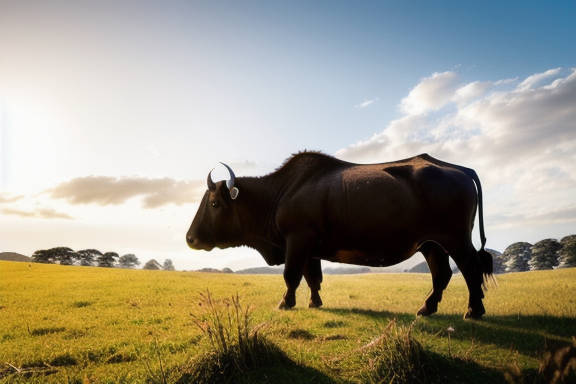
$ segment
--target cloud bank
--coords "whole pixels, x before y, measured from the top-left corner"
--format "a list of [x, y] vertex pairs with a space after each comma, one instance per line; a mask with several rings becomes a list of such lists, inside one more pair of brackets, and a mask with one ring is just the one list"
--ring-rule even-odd
[[129, 177], [88, 176], [72, 179], [46, 191], [51, 198], [58, 199], [64, 199], [71, 204], [94, 204], [102, 206], [122, 204], [133, 198], [142, 197], [142, 207], [152, 209], [169, 204], [181, 205], [198, 202], [202, 196], [202, 192], [206, 187], [206, 181], [187, 181], [170, 178], [149, 178], [136, 176]]
[[1, 207], [0, 212], [4, 215], [9, 215], [18, 216], [24, 218], [29, 218], [52, 219], [75, 219], [67, 213], [59, 212], [51, 208], [41, 208], [33, 210], [26, 210], [10, 207]]
[[[199, 203], [206, 189], [206, 180], [199, 180], [189, 181], [170, 178], [149, 178], [140, 176], [122, 177], [98, 176], [87, 176], [70, 179], [40, 193], [50, 199], [61, 199], [72, 205], [86, 205], [91, 204], [100, 206], [121, 205], [126, 203], [130, 200], [140, 198], [142, 207], [146, 209], [154, 209], [171, 204], [179, 206], [186, 204]], [[50, 203], [43, 199], [39, 200], [26, 201], [25, 196], [0, 193], [0, 212], [5, 215], [17, 216], [23, 218], [60, 219], [74, 219], [74, 217], [66, 213], [60, 212], [50, 207], [39, 207]], [[253, 174], [260, 174], [268, 167], [256, 162], [238, 160], [230, 162], [230, 165], [238, 175]], [[222, 166], [217, 166], [213, 174], [213, 180], [227, 179], [229, 175], [227, 170]]]
[[38, 203], [35, 207], [31, 208], [22, 209], [22, 202], [26, 206], [26, 197], [22, 195], [13, 195], [9, 193], [0, 193], [0, 213], [3, 215], [17, 216], [23, 218], [57, 219], [75, 219], [66, 213], [61, 212], [49, 207], [38, 207]]
[[557, 68], [530, 76], [525, 79], [506, 79], [494, 81], [462, 83], [457, 72], [436, 73], [420, 81], [399, 105], [402, 117], [392, 122], [381, 132], [368, 139], [338, 151], [335, 156], [349, 161], [366, 163], [390, 161], [426, 153], [444, 160], [472, 167], [478, 172], [493, 201], [494, 216], [517, 219], [519, 224], [524, 219], [559, 220], [576, 222], [576, 217], [565, 214], [576, 209], [576, 112], [576, 69]]

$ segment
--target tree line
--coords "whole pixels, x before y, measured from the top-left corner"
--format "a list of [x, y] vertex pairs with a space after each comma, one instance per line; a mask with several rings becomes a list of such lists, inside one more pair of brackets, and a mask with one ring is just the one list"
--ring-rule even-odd
[[576, 267], [576, 235], [571, 235], [563, 238], [559, 241], [555, 239], [546, 239], [533, 244], [525, 242], [517, 242], [507, 247], [505, 251], [501, 254], [499, 252], [490, 250], [493, 256], [495, 273], [504, 273], [555, 269]]
[[[121, 256], [115, 252], [107, 252], [103, 253], [95, 249], [87, 249], [78, 251], [74, 251], [67, 247], [57, 247], [45, 250], [38, 250], [31, 256], [32, 262], [51, 264], [86, 266], [92, 266], [112, 268], [114, 267], [125, 268], [135, 268], [141, 264], [137, 256], [133, 254], [128, 254]], [[166, 270], [175, 270], [173, 263], [170, 259], [166, 259], [163, 265], [152, 259], [143, 266], [143, 269], [157, 270], [161, 269]]]

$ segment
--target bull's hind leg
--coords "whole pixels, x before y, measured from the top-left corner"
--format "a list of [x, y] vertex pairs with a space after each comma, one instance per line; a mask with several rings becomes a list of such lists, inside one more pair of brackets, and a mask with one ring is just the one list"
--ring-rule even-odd
[[311, 295], [309, 305], [310, 308], [317, 308], [323, 305], [319, 292], [321, 288], [322, 276], [321, 263], [321, 259], [317, 259], [309, 258], [304, 267], [303, 274], [304, 272], [304, 277], [311, 291]]
[[469, 242], [457, 252], [451, 253], [452, 257], [463, 275], [469, 291], [469, 299], [467, 312], [465, 313], [464, 318], [480, 319], [485, 313], [485, 309], [482, 300], [484, 297], [484, 293], [482, 289], [483, 277], [483, 271], [478, 254], [471, 242]]
[[449, 257], [447, 252], [440, 246], [436, 243], [430, 241], [423, 244], [418, 250], [424, 255], [432, 275], [432, 279], [433, 287], [424, 304], [421, 309], [417, 312], [417, 315], [427, 316], [437, 312], [438, 304], [442, 299], [443, 292], [446, 288], [452, 276], [452, 271], [449, 264]]

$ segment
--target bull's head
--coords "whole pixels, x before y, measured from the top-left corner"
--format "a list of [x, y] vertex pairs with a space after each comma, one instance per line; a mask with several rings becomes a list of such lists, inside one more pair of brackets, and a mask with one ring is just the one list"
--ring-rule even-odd
[[208, 189], [201, 202], [197, 213], [186, 236], [186, 240], [190, 248], [195, 249], [201, 249], [209, 251], [216, 247], [225, 248], [237, 245], [237, 238], [241, 229], [240, 224], [233, 200], [238, 199], [239, 191], [235, 184], [235, 175], [231, 168], [226, 164], [222, 163], [229, 170], [230, 178], [226, 181], [214, 182], [211, 177], [213, 169], [208, 175], [207, 180]]

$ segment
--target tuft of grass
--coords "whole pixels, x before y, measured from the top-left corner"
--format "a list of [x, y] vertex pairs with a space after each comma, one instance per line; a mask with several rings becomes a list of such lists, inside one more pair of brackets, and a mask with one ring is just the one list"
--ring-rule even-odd
[[259, 333], [267, 323], [261, 323], [254, 326], [251, 323], [251, 314], [252, 306], [243, 307], [237, 294], [229, 299], [219, 300], [213, 299], [208, 289], [206, 294], [200, 294], [199, 314], [191, 313], [194, 324], [209, 338], [210, 350], [193, 359], [188, 368], [184, 371], [178, 383], [190, 382], [199, 383], [230, 382], [236, 382], [240, 380], [241, 375], [245, 375], [258, 368], [275, 365], [287, 359], [285, 355], [281, 350]]
[[78, 364], [78, 363], [77, 359], [67, 352], [68, 353], [61, 354], [57, 356], [53, 359], [50, 361], [49, 365], [54, 367], [69, 366], [73, 366]]
[[498, 375], [465, 357], [439, 354], [423, 346], [413, 330], [415, 322], [408, 325], [397, 325], [395, 320], [392, 320], [385, 329], [382, 335], [359, 349], [361, 359], [364, 363], [356, 374], [362, 383], [388, 383], [395, 384], [418, 383], [437, 383], [498, 382]]
[[292, 339], [307, 340], [311, 340], [315, 339], [315, 336], [310, 332], [306, 330], [302, 329], [293, 329], [295, 330], [291, 330], [288, 334], [288, 338]]
[[521, 370], [515, 362], [505, 373], [506, 380], [511, 384], [555, 384], [576, 383], [576, 337], [572, 337], [572, 346], [562, 347], [552, 351], [546, 351], [539, 359], [540, 364], [538, 370], [531, 369], [527, 370]]
[[47, 327], [45, 328], [40, 328], [34, 329], [30, 331], [30, 334], [34, 336], [42, 336], [50, 334], [63, 332], [65, 331], [65, 327]]
[[323, 326], [326, 328], [338, 328], [346, 326], [346, 322], [339, 320], [328, 320], [330, 321], [326, 321]]
[[368, 361], [367, 367], [361, 373], [364, 382], [369, 383], [423, 383], [430, 382], [431, 373], [429, 368], [430, 364], [430, 358], [421, 344], [412, 334], [412, 325], [408, 326], [396, 326], [395, 321], [391, 321], [387, 327], [384, 334], [367, 345], [363, 349], [363, 355]]
[[71, 306], [74, 308], [81, 308], [90, 306], [94, 304], [94, 302], [88, 301], [74, 301]]

